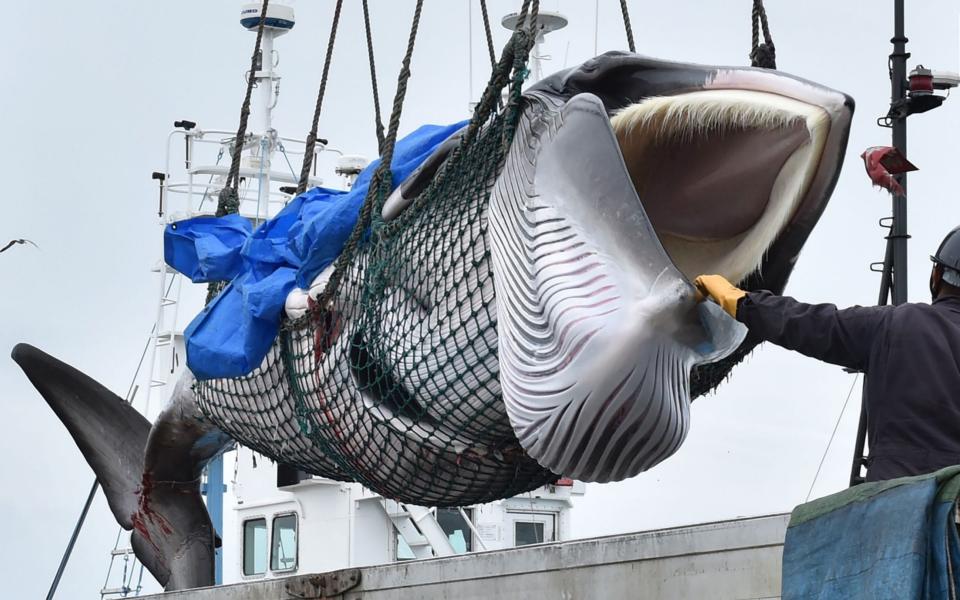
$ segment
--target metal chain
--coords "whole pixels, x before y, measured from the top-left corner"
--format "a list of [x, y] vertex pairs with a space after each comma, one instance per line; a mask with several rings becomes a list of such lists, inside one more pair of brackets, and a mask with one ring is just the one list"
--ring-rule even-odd
[[370, 22], [368, 4], [368, 0], [362, 0], [362, 4], [364, 19], [368, 56], [368, 60], [370, 69], [375, 117], [375, 126], [378, 143], [378, 150], [381, 154], [384, 149], [384, 127], [381, 112], [375, 63], [375, 59], [372, 36], [372, 30]]
[[389, 187], [393, 183], [390, 169], [404, 100], [410, 75], [410, 65], [421, 18], [423, 0], [417, 0], [406, 51], [400, 72], [387, 135], [385, 139], [381, 162], [373, 176], [357, 222], [335, 263], [333, 272], [316, 304], [318, 310], [323, 311], [339, 287], [345, 271], [369, 225], [375, 201], [381, 194], [385, 185]]
[[303, 160], [300, 177], [297, 188], [297, 195], [305, 192], [307, 188], [314, 157], [314, 150], [317, 140], [318, 124], [321, 112], [333, 53], [343, 0], [337, 0], [330, 32], [324, 63], [311, 129], [306, 140]]
[[[762, 0], [754, 0], [752, 12], [752, 49], [750, 56], [752, 66], [770, 69], [776, 69], [776, 49], [770, 31], [766, 12]], [[760, 31], [762, 27], [764, 42], [760, 43]]]
[[635, 53], [636, 49], [632, 27], [630, 19], [626, 0], [620, 0], [621, 9], [629, 48], [630, 52]]

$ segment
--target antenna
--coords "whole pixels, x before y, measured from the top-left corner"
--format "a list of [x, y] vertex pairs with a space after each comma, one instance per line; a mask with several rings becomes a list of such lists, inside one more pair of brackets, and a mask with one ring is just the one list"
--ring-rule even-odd
[[[534, 48], [530, 55], [533, 68], [534, 81], [538, 81], [543, 78], [542, 67], [542, 61], [552, 58], [541, 53], [541, 45], [544, 41], [545, 35], [554, 31], [560, 30], [568, 25], [568, 19], [559, 12], [545, 11], [540, 11], [537, 20], [537, 31]], [[503, 17], [501, 21], [502, 26], [510, 30], [515, 31], [527, 22], [520, 23], [519, 13], [510, 13]], [[529, 14], [526, 19], [529, 20]]]
[[[292, 29], [295, 25], [295, 17], [293, 7], [275, 2], [270, 2], [266, 13], [261, 44], [261, 55], [258, 69], [248, 75], [254, 78], [256, 87], [260, 90], [260, 104], [262, 132], [267, 134], [272, 128], [271, 113], [276, 104], [275, 97], [278, 93], [280, 76], [275, 69], [277, 63], [273, 46], [274, 40]], [[241, 7], [240, 23], [247, 30], [255, 33], [259, 24], [262, 7], [261, 3], [247, 3]]]

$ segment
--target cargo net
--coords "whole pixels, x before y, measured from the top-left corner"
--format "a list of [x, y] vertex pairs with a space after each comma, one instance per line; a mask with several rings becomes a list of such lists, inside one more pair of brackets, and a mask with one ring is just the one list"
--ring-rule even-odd
[[242, 443], [277, 460], [321, 476], [356, 481], [386, 497], [422, 505], [457, 506], [492, 501], [533, 489], [558, 478], [526, 455], [514, 435], [501, 398], [498, 371], [496, 313], [486, 214], [491, 188], [506, 156], [517, 106], [493, 116], [473, 139], [465, 139], [425, 190], [396, 218], [386, 222], [380, 217], [388, 190], [382, 185], [369, 198], [370, 229], [354, 245], [349, 244], [337, 266], [340, 279], [306, 318], [286, 323], [272, 351], [258, 370], [243, 378], [200, 382], [197, 389], [201, 407], [210, 418]]

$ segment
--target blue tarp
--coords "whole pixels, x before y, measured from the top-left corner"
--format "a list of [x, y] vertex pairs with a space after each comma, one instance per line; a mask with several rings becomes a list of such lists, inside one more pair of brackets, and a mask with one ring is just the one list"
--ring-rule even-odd
[[[173, 268], [197, 282], [230, 281], [229, 285], [193, 320], [185, 331], [188, 366], [198, 379], [244, 376], [260, 365], [278, 333], [285, 298], [295, 285], [306, 289], [317, 275], [337, 258], [354, 226], [374, 172], [379, 164], [378, 160], [371, 163], [359, 176], [349, 191], [315, 188], [296, 197], [275, 217], [252, 231], [248, 221], [236, 215], [221, 217], [198, 217], [169, 225], [164, 233], [165, 260]], [[466, 121], [447, 126], [425, 125], [397, 142], [392, 163], [393, 187], [400, 184], [446, 139], [465, 125]]]
[[929, 475], [864, 484], [798, 507], [794, 512], [786, 536], [783, 561], [782, 596], [784, 600], [816, 599], [820, 600], [947, 599], [951, 588], [960, 587], [960, 545], [954, 515], [954, 508], [960, 489], [960, 467], [951, 467]]
[[183, 227], [180, 223], [173, 223], [164, 230], [164, 256], [166, 263], [191, 279], [194, 283], [214, 281], [228, 281], [242, 270], [241, 248], [253, 229], [249, 220], [238, 215], [230, 215], [222, 217], [198, 217], [185, 222]]

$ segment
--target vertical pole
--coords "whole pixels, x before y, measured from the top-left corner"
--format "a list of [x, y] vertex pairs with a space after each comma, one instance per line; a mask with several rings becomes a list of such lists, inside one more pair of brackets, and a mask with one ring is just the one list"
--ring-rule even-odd
[[[878, 305], [886, 305], [889, 299], [894, 306], [907, 301], [908, 289], [907, 244], [908, 239], [906, 198], [907, 174], [903, 173], [896, 176], [905, 194], [892, 194], [892, 222], [887, 241]], [[906, 62], [910, 55], [906, 52], [905, 19], [905, 0], [894, 0], [894, 36], [891, 40], [893, 51], [889, 58], [891, 85], [891, 106], [901, 106], [906, 98], [908, 87]], [[865, 378], [863, 388], [861, 409], [849, 486], [855, 486], [864, 481], [860, 471], [866, 464], [866, 451], [868, 400]], [[892, 144], [905, 155], [907, 150], [907, 114], [905, 110], [896, 112], [892, 120]]]
[[[223, 455], [221, 454], [208, 463], [207, 470], [207, 484], [206, 489], [207, 507], [215, 532], [223, 540], [223, 496], [224, 492], [223, 477]], [[223, 581], [222, 548], [215, 548], [215, 585], [221, 585]]]
[[265, 26], [261, 42], [261, 53], [259, 73], [251, 73], [251, 77], [255, 78], [260, 91], [260, 109], [261, 131], [266, 134], [272, 127], [272, 108], [275, 83], [273, 79], [274, 73], [274, 65], [273, 46], [274, 31]]
[[[893, 214], [893, 226], [891, 232], [893, 247], [893, 271], [892, 304], [897, 305], [907, 301], [907, 240], [907, 212], [905, 194], [894, 194], [892, 202]], [[906, 62], [909, 55], [906, 51], [907, 39], [904, 34], [904, 0], [895, 0], [895, 34], [891, 41], [895, 47], [891, 58], [891, 99], [894, 104], [901, 102], [906, 98], [907, 86]], [[907, 150], [907, 131], [906, 112], [902, 111], [902, 116], [894, 119], [892, 125], [893, 145], [906, 156]], [[904, 172], [896, 177], [906, 193], [907, 176]]]
[[[849, 484], [852, 487], [864, 482], [861, 472], [866, 463], [865, 447], [867, 428], [867, 389], [865, 379], [862, 384], [861, 407]], [[891, 282], [891, 274], [893, 263], [893, 238], [888, 234], [879, 295], [877, 305], [887, 305], [890, 294]]]
[[274, 40], [275, 34], [274, 30], [265, 27], [261, 43], [261, 57], [260, 76], [256, 79], [261, 91], [261, 129], [262, 137], [260, 147], [260, 172], [257, 195], [257, 224], [269, 218], [270, 186], [270, 172], [274, 147], [274, 142], [272, 122], [272, 115], [275, 87], [277, 83], [274, 79]]
[[99, 482], [95, 479], [83, 508], [64, 553], [55, 576], [49, 589], [46, 598], [48, 600], [52, 600], [56, 592], [66, 566], [70, 558], [76, 541], [78, 537], [93, 500], [99, 487]]
[[533, 82], [538, 82], [543, 78], [542, 67], [542, 62], [541, 58], [542, 54], [542, 48], [541, 44], [545, 40], [542, 34], [537, 33], [536, 35], [534, 47], [530, 55], [530, 61], [533, 65], [533, 70], [534, 76], [532, 79]]

